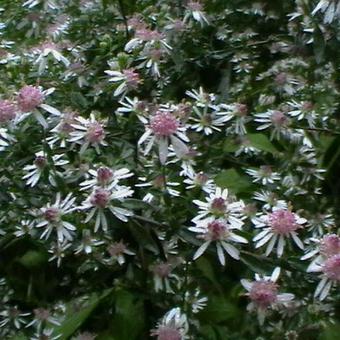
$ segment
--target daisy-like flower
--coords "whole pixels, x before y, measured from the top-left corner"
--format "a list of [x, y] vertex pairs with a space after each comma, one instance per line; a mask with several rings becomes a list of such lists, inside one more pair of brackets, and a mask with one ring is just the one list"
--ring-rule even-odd
[[[27, 165], [22, 169], [27, 173], [23, 177], [24, 180], [26, 180], [26, 184], [32, 187], [36, 185], [39, 181], [45, 171], [48, 171], [50, 165], [46, 155], [42, 151], [35, 153], [35, 159], [32, 165]], [[69, 161], [62, 159], [63, 154], [59, 155], [53, 155], [51, 158], [54, 168], [63, 166], [69, 163]], [[62, 175], [59, 171], [54, 172], [50, 171], [48, 178], [51, 185], [56, 186], [55, 175]]]
[[304, 120], [306, 120], [308, 124], [311, 128], [315, 127], [315, 122], [317, 118], [317, 114], [314, 108], [314, 107], [313, 103], [309, 101], [305, 101], [299, 102], [295, 100], [291, 100], [293, 101], [288, 102], [288, 104], [291, 108], [291, 110], [287, 112], [291, 117], [295, 118], [299, 121]]
[[187, 334], [189, 327], [186, 315], [182, 314], [180, 308], [174, 308], [167, 312], [158, 324], [156, 329], [151, 330], [151, 336], [157, 337], [157, 340], [183, 340], [188, 338]]
[[206, 174], [202, 172], [198, 172], [198, 173], [189, 174], [186, 179], [185, 178], [183, 182], [187, 184], [186, 189], [200, 188], [205, 192], [209, 194], [214, 191], [215, 187], [213, 180], [209, 179], [209, 178]]
[[51, 88], [44, 91], [39, 87], [27, 85], [20, 89], [17, 98], [18, 109], [23, 113], [17, 118], [17, 122], [21, 122], [29, 116], [33, 115], [40, 124], [46, 129], [49, 126], [46, 120], [39, 110], [42, 109], [56, 116], [60, 116], [61, 114], [57, 109], [49, 105], [44, 103], [45, 98], [49, 95], [54, 92], [55, 88]]
[[59, 320], [51, 314], [50, 310], [43, 308], [37, 308], [33, 310], [34, 314], [34, 318], [32, 322], [28, 323], [26, 327], [35, 326], [35, 327], [39, 333], [46, 324], [51, 325], [59, 326], [61, 324]]
[[62, 243], [59, 243], [59, 242], [52, 245], [52, 246], [48, 251], [48, 252], [53, 255], [49, 257], [48, 261], [51, 262], [55, 260], [56, 260], [57, 264], [57, 267], [60, 267], [62, 260], [66, 255], [66, 251], [73, 245], [70, 243], [65, 239]]
[[107, 146], [105, 139], [105, 133], [104, 126], [103, 122], [97, 121], [93, 113], [88, 120], [80, 116], [75, 118], [77, 124], [70, 124], [75, 130], [70, 133], [70, 137], [68, 141], [77, 143], [82, 145], [80, 150], [80, 154], [82, 154], [86, 151], [89, 146], [94, 147], [97, 153], [100, 154], [100, 146]]
[[80, 183], [81, 189], [79, 190], [87, 190], [92, 188], [96, 186], [99, 187], [110, 189], [117, 187], [120, 180], [128, 178], [134, 175], [126, 168], [116, 169], [118, 170], [113, 170], [105, 166], [100, 166], [97, 170], [91, 169], [88, 172], [92, 178]]
[[35, 226], [38, 228], [44, 228], [44, 230], [40, 237], [41, 238], [48, 239], [53, 231], [57, 234], [57, 238], [58, 244], [63, 242], [64, 240], [71, 241], [73, 240], [72, 232], [76, 230], [75, 226], [65, 220], [64, 221], [64, 216], [71, 213], [78, 208], [74, 207], [75, 197], [72, 197], [72, 193], [68, 194], [64, 200], [61, 199], [61, 194], [57, 192], [55, 202], [52, 204], [48, 204], [43, 208], [41, 210], [41, 221]]
[[280, 274], [280, 268], [276, 267], [270, 276], [265, 276], [261, 277], [259, 274], [255, 274], [255, 281], [251, 281], [244, 279], [241, 280], [241, 283], [248, 292], [247, 294], [251, 301], [247, 308], [248, 311], [256, 311], [258, 315], [259, 323], [263, 324], [266, 315], [267, 309], [275, 309], [278, 305], [288, 303], [294, 299], [294, 295], [289, 293], [279, 293], [279, 286], [276, 282]]
[[263, 165], [265, 166], [260, 166], [259, 169], [248, 169], [247, 168], [246, 173], [252, 177], [253, 177], [253, 182], [256, 183], [261, 182], [262, 185], [274, 184], [274, 181], [279, 181], [281, 178], [278, 172], [276, 172], [272, 171], [272, 167], [267, 165]]
[[90, 210], [84, 222], [87, 223], [95, 216], [95, 227], [94, 231], [97, 232], [101, 226], [104, 231], [108, 231], [108, 224], [107, 219], [105, 215], [105, 211], [109, 210], [112, 214], [122, 221], [127, 222], [127, 217], [134, 215], [132, 212], [126, 209], [116, 206], [113, 201], [120, 203], [126, 198], [132, 195], [134, 191], [127, 187], [120, 187], [115, 189], [111, 190], [103, 188], [95, 188], [90, 196], [85, 200], [80, 208], [84, 210]]
[[227, 252], [233, 259], [239, 260], [239, 250], [234, 246], [230, 243], [235, 243], [233, 242], [244, 244], [249, 243], [245, 238], [238, 235], [233, 232], [234, 229], [241, 229], [238, 227], [236, 227], [227, 223], [225, 219], [215, 219], [212, 217], [206, 219], [202, 221], [197, 222], [195, 227], [189, 227], [190, 231], [198, 233], [197, 238], [203, 239], [205, 241], [198, 249], [194, 255], [193, 259], [195, 260], [201, 256], [206, 250], [211, 243], [215, 242], [218, 256], [220, 262], [224, 267], [225, 263], [225, 259], [224, 252]]
[[148, 154], [154, 144], [158, 144], [159, 153], [159, 157], [161, 164], [165, 164], [168, 156], [169, 148], [170, 143], [173, 147], [174, 151], [179, 158], [188, 153], [189, 149], [184, 142], [189, 142], [189, 140], [185, 134], [185, 127], [181, 125], [179, 121], [171, 112], [165, 111], [157, 111], [154, 115], [150, 117], [149, 122], [145, 119], [142, 119], [146, 130], [137, 143], [140, 145], [146, 143], [144, 154]]
[[228, 224], [233, 228], [240, 229], [244, 223], [243, 220], [242, 212], [244, 208], [244, 204], [243, 201], [237, 201], [228, 195], [228, 189], [223, 190], [217, 186], [214, 192], [209, 193], [208, 197], [206, 197], [206, 201], [194, 200], [193, 203], [198, 206], [200, 210], [195, 218], [192, 219], [192, 222], [197, 223], [206, 219], [210, 219], [212, 217], [217, 218], [221, 218], [225, 219]]
[[186, 13], [183, 20], [184, 23], [190, 19], [192, 17], [195, 21], [199, 22], [202, 27], [206, 24], [210, 25], [209, 24], [209, 22], [205, 15], [203, 8], [203, 6], [200, 2], [196, 1], [189, 1], [186, 6]]
[[250, 121], [250, 117], [248, 115], [248, 109], [247, 105], [239, 103], [235, 103], [233, 104], [220, 104], [219, 106], [220, 114], [226, 117], [227, 121], [231, 121], [232, 119], [232, 126], [230, 126], [227, 130], [227, 132], [231, 132], [238, 135], [245, 135], [247, 131], [246, 130], [245, 124], [249, 121]]
[[1, 319], [0, 323], [0, 327], [5, 327], [7, 324], [7, 327], [12, 324], [17, 329], [19, 329], [28, 322], [24, 318], [31, 314], [29, 313], [24, 313], [19, 310], [16, 306], [11, 306], [1, 311], [0, 314]]
[[52, 147], [57, 143], [58, 143], [60, 147], [65, 148], [66, 146], [66, 142], [70, 137], [71, 132], [72, 132], [76, 129], [71, 125], [76, 124], [76, 117], [78, 117], [78, 113], [73, 111], [68, 111], [61, 113], [61, 115], [58, 119], [58, 124], [49, 132], [53, 134], [47, 138], [48, 144]]
[[201, 86], [198, 90], [194, 89], [186, 91], [185, 94], [195, 100], [195, 105], [199, 107], [204, 107], [208, 105], [210, 108], [214, 109], [217, 107], [214, 105], [215, 99], [216, 99], [215, 94], [211, 93], [210, 94], [206, 93], [202, 87]]
[[268, 210], [273, 209], [271, 208], [275, 207], [279, 209], [287, 209], [288, 206], [286, 202], [283, 200], [278, 199], [278, 195], [274, 193], [269, 191], [262, 190], [259, 192], [255, 192], [253, 198], [261, 202], [264, 202], [263, 209]]
[[83, 229], [82, 234], [82, 239], [80, 244], [76, 249], [75, 254], [79, 254], [79, 253], [83, 252], [86, 254], [91, 254], [93, 250], [93, 247], [96, 247], [100, 245], [104, 244], [104, 241], [99, 241], [91, 235], [91, 231], [87, 229]]
[[16, 226], [16, 230], [13, 234], [17, 237], [23, 237], [27, 235], [31, 235], [32, 236], [34, 228], [34, 225], [32, 221], [28, 220], [22, 220], [21, 222], [20, 220], [20, 225]]
[[117, 262], [120, 266], [124, 264], [125, 262], [125, 255], [135, 255], [135, 253], [129, 250], [123, 241], [121, 240], [120, 242], [116, 242], [111, 244], [107, 247], [107, 250], [111, 257], [110, 260], [111, 263], [112, 261]]
[[139, 73], [135, 71], [136, 70], [129, 68], [131, 69], [127, 69], [120, 71], [116, 71], [106, 70], [105, 73], [110, 76], [109, 80], [107, 81], [111, 82], [120, 83], [118, 87], [116, 88], [114, 92], [114, 96], [116, 96], [125, 95], [127, 91], [132, 90], [136, 90], [142, 81], [140, 78]]
[[122, 106], [118, 108], [117, 112], [120, 114], [124, 114], [132, 112], [136, 113], [138, 117], [143, 117], [148, 110], [147, 105], [144, 101], [140, 100], [136, 97], [132, 99], [126, 96], [125, 95], [124, 100], [123, 100], [118, 103], [122, 105]]
[[50, 41], [42, 43], [40, 46], [38, 46], [33, 49], [33, 54], [38, 56], [34, 62], [34, 63], [38, 65], [38, 73], [41, 74], [44, 72], [47, 67], [49, 59], [51, 59], [55, 61], [63, 63], [65, 67], [68, 67], [70, 64], [69, 60], [61, 54], [60, 50], [61, 50], [60, 46], [53, 42]]
[[208, 298], [203, 296], [202, 298], [201, 293], [198, 289], [193, 292], [186, 292], [185, 295], [185, 300], [187, 304], [191, 305], [191, 307], [192, 313], [196, 314], [197, 313], [204, 309], [206, 307], [208, 300]]
[[8, 130], [4, 128], [0, 128], [0, 151], [2, 151], [12, 143], [16, 140], [15, 139], [12, 135], [8, 133]]
[[312, 12], [312, 15], [314, 15], [318, 12], [324, 13], [324, 23], [329, 23], [333, 22], [333, 20], [340, 18], [340, 1], [338, 0], [320, 0], [317, 5]]
[[142, 26], [141, 28], [136, 29], [134, 38], [133, 38], [127, 43], [125, 47], [125, 51], [130, 52], [137, 48], [137, 47], [144, 44], [144, 49], [149, 50], [153, 48], [161, 48], [165, 51], [169, 51], [173, 49], [166, 41], [162, 34], [155, 30], [151, 30]]
[[262, 130], [270, 128], [272, 130], [271, 135], [271, 139], [275, 138], [280, 139], [280, 135], [287, 135], [288, 128], [290, 121], [286, 114], [284, 112], [277, 110], [268, 110], [267, 112], [255, 114], [255, 118], [254, 121], [261, 124], [261, 125], [257, 127], [257, 130]]
[[254, 219], [255, 228], [264, 228], [261, 232], [252, 239], [256, 243], [255, 247], [259, 248], [266, 244], [268, 244], [264, 255], [268, 256], [272, 251], [277, 242], [277, 256], [281, 257], [283, 253], [287, 238], [292, 238], [295, 243], [300, 249], [304, 249], [304, 245], [297, 235], [297, 230], [303, 227], [307, 220], [298, 216], [297, 214], [285, 209], [281, 209], [274, 207], [271, 212]]
[[15, 104], [11, 101], [7, 100], [0, 100], [0, 124], [3, 123], [1, 124], [7, 123], [11, 121], [16, 118], [16, 113], [17, 109]]
[[167, 293], [174, 293], [173, 289], [171, 287], [171, 280], [175, 279], [173, 280], [179, 281], [179, 277], [173, 273], [172, 272], [175, 266], [174, 264], [169, 261], [167, 262], [163, 262], [155, 264], [151, 266], [151, 270], [153, 273], [154, 284], [154, 288], [156, 292], [160, 291], [164, 289]]

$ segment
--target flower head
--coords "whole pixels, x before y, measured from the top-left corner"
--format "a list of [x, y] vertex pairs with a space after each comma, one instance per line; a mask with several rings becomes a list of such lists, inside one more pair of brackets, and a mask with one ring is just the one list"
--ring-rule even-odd
[[19, 107], [22, 112], [29, 112], [35, 109], [41, 104], [43, 103], [44, 97], [44, 96], [41, 90], [37, 87], [29, 85], [26, 85], [20, 90], [17, 98], [17, 102]]
[[12, 120], [16, 117], [16, 107], [14, 103], [10, 101], [6, 100], [0, 100], [0, 123], [6, 123]]

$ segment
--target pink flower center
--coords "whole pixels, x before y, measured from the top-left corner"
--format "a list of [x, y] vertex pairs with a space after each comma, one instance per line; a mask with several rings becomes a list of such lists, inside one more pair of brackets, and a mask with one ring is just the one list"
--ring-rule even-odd
[[44, 96], [40, 89], [36, 87], [32, 86], [24, 86], [20, 91], [17, 98], [18, 105], [20, 109], [24, 112], [28, 112], [33, 110], [39, 106], [43, 102], [44, 98]]
[[160, 263], [162, 264], [155, 265], [153, 269], [154, 274], [155, 274], [161, 278], [166, 278], [170, 275], [171, 271], [171, 265], [168, 263]]
[[54, 207], [49, 207], [51, 208], [47, 208], [44, 213], [44, 216], [47, 221], [52, 223], [60, 221], [60, 211], [59, 209]]
[[325, 235], [322, 240], [320, 246], [320, 252], [324, 255], [328, 257], [331, 257], [329, 256], [340, 254], [340, 237], [334, 234], [330, 234], [332, 235]]
[[275, 126], [280, 127], [287, 125], [288, 121], [288, 119], [282, 111], [275, 111], [272, 113], [271, 120], [272, 122]]
[[276, 75], [275, 80], [276, 84], [283, 86], [284, 85], [287, 83], [287, 77], [286, 73], [283, 72]]
[[190, 1], [187, 5], [188, 8], [193, 11], [202, 11], [202, 7], [203, 8], [201, 3], [192, 1]]
[[137, 38], [144, 41], [159, 40], [163, 37], [162, 36], [159, 32], [144, 28], [140, 28], [142, 29], [137, 29], [135, 34], [136, 38]]
[[102, 185], [106, 185], [109, 184], [113, 177], [113, 173], [111, 169], [107, 167], [100, 167], [97, 171], [97, 178], [98, 182]]
[[340, 281], [340, 254], [332, 256], [325, 261], [323, 265], [322, 270], [329, 279], [336, 281]]
[[277, 297], [278, 293], [277, 286], [274, 282], [261, 280], [253, 282], [250, 292], [249, 296], [252, 301], [259, 307], [263, 309], [265, 309], [277, 301]]
[[195, 183], [197, 183], [199, 185], [204, 185], [208, 180], [208, 176], [202, 172], [201, 172], [197, 174], [195, 178]]
[[121, 242], [116, 242], [108, 247], [108, 251], [111, 256], [117, 256], [123, 254], [126, 249], [126, 246]]
[[47, 162], [46, 157], [42, 156], [37, 156], [34, 161], [35, 166], [40, 169], [42, 169], [46, 166]]
[[153, 334], [153, 335], [157, 335], [157, 340], [181, 340], [181, 338], [182, 338], [179, 330], [175, 328], [168, 326], [160, 326]]
[[219, 216], [220, 215], [224, 215], [224, 214], [226, 211], [227, 207], [225, 199], [221, 198], [223, 197], [217, 197], [219, 198], [214, 198], [212, 202], [211, 201], [211, 206], [210, 208], [212, 213]]
[[140, 78], [139, 74], [132, 69], [125, 69], [127, 70], [123, 70], [123, 73], [126, 78], [126, 82], [127, 86], [133, 89], [137, 88], [139, 83], [140, 83]]
[[169, 112], [158, 112], [152, 119], [150, 125], [150, 127], [153, 132], [156, 136], [160, 136], [167, 137], [173, 134], [178, 130], [179, 124], [176, 118]]
[[16, 109], [14, 103], [10, 102], [12, 101], [5, 100], [1, 100], [0, 103], [0, 123], [5, 123], [15, 118], [16, 114]]
[[110, 200], [111, 192], [108, 190], [100, 188], [99, 188], [95, 190], [90, 199], [90, 203], [95, 206], [99, 208], [106, 208], [106, 207]]
[[243, 104], [236, 104], [236, 111], [237, 109], [236, 113], [238, 116], [243, 117], [247, 115], [248, 113], [248, 109], [247, 105]]
[[86, 137], [89, 142], [93, 144], [97, 144], [103, 141], [105, 134], [104, 130], [101, 124], [97, 122], [93, 122], [89, 124], [86, 134]]
[[295, 215], [291, 212], [287, 210], [277, 210], [269, 215], [269, 224], [272, 229], [274, 233], [281, 235], [287, 235], [292, 232], [296, 230], [300, 227], [299, 224], [296, 223], [296, 219]]
[[225, 240], [229, 235], [230, 233], [227, 224], [224, 223], [220, 221], [214, 221], [208, 224], [208, 234], [206, 238], [209, 240], [214, 241]]

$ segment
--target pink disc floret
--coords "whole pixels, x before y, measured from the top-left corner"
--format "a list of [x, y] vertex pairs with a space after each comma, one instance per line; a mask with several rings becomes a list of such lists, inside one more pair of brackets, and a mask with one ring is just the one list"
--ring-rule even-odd
[[97, 188], [92, 195], [90, 199], [90, 203], [95, 206], [99, 208], [106, 208], [110, 200], [111, 192], [108, 190], [100, 188]]
[[286, 210], [280, 209], [282, 210], [277, 210], [269, 215], [269, 224], [275, 234], [283, 235], [287, 235], [292, 232], [296, 231], [300, 226], [296, 221], [296, 219], [295, 214], [289, 211], [290, 210]]
[[334, 234], [329, 234], [331, 235], [325, 235], [322, 240], [320, 244], [320, 251], [324, 256], [329, 257], [333, 255], [340, 254], [340, 238], [339, 236]]
[[271, 281], [259, 280], [261, 281], [257, 281], [253, 282], [249, 295], [250, 298], [255, 305], [260, 308], [265, 309], [272, 305], [273, 304], [277, 301], [278, 289], [277, 284]]
[[152, 119], [150, 125], [150, 127], [153, 132], [156, 136], [167, 137], [168, 137], [174, 134], [177, 130], [179, 126], [179, 123], [175, 117], [169, 112], [163, 112], [161, 111], [156, 113], [156, 114]]
[[331, 280], [340, 282], [340, 254], [338, 254], [332, 256], [325, 261], [322, 267], [322, 270], [327, 277]]
[[8, 100], [0, 100], [0, 123], [5, 123], [15, 118], [16, 114], [16, 108], [14, 103]]
[[229, 235], [229, 229], [226, 223], [225, 223], [221, 221], [214, 221], [208, 224], [208, 232], [207, 239], [214, 241], [225, 240]]
[[44, 98], [44, 96], [41, 90], [37, 87], [29, 85], [27, 85], [22, 88], [19, 93], [17, 99], [18, 105], [22, 112], [29, 112], [37, 108], [43, 102]]

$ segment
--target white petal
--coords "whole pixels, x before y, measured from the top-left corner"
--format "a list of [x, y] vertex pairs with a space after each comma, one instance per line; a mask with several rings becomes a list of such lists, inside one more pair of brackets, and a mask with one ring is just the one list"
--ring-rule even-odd
[[208, 241], [204, 243], [198, 248], [193, 257], [193, 260], [195, 260], [201, 256], [206, 250], [208, 247], [210, 243], [210, 241]]

